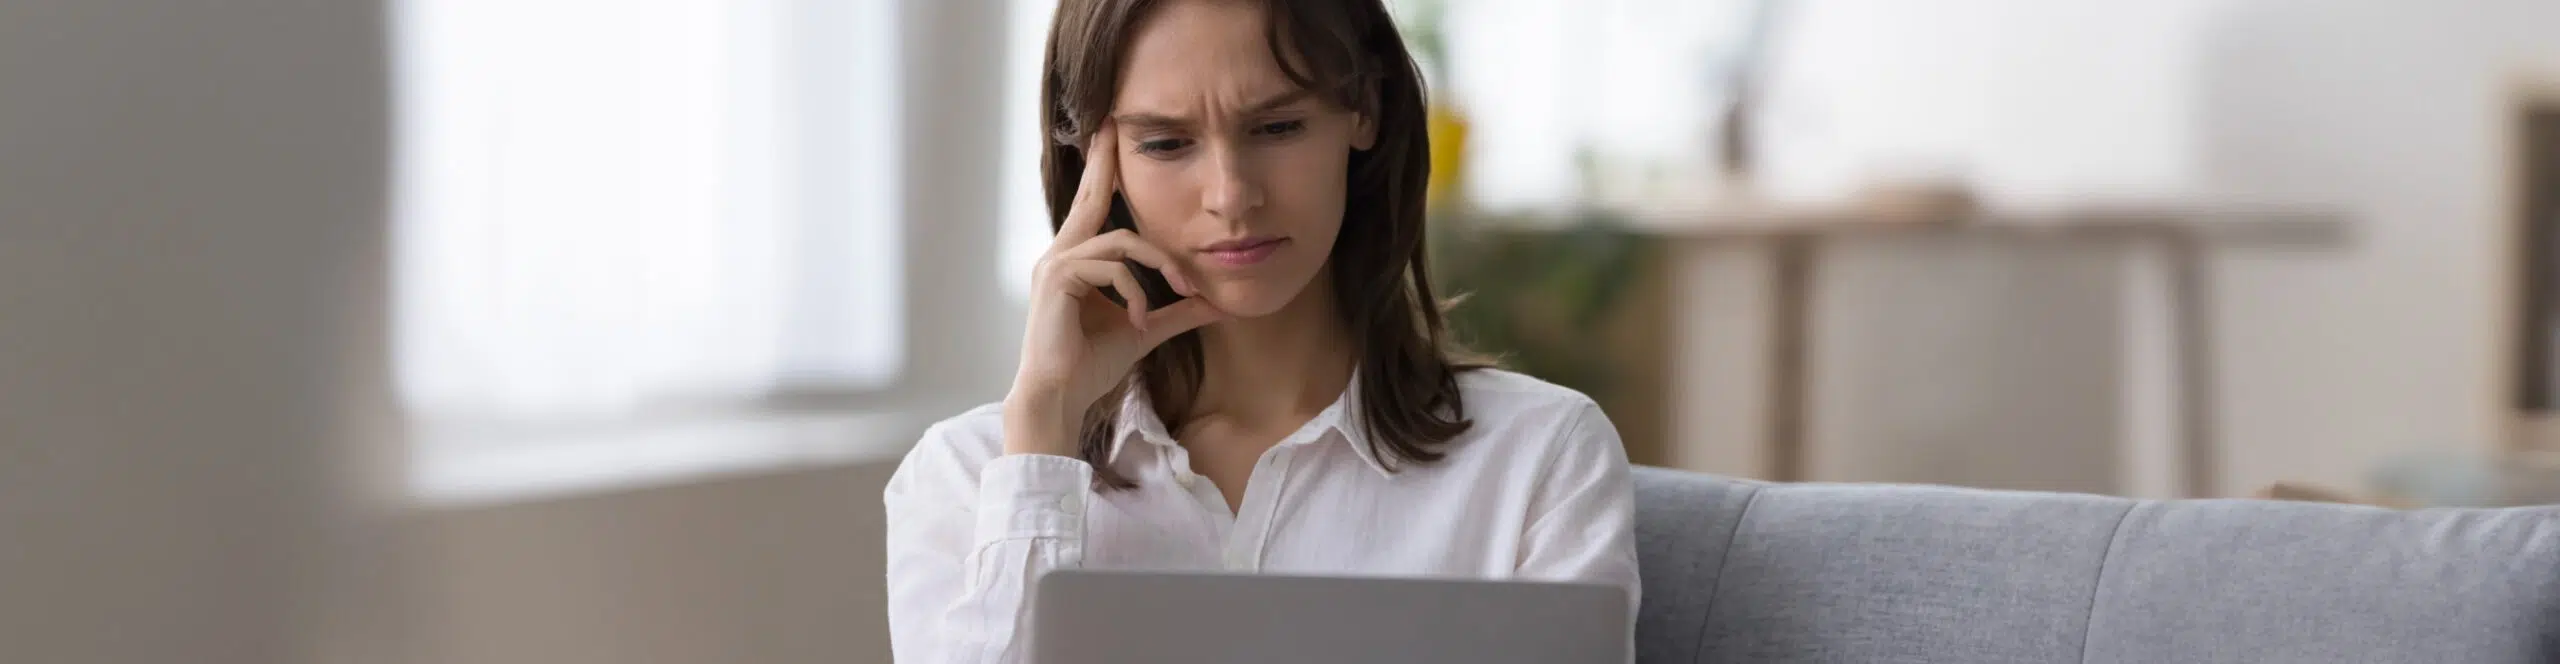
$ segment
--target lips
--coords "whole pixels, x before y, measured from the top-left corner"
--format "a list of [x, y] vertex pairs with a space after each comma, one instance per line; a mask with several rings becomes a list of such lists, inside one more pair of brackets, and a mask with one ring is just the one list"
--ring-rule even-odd
[[1223, 241], [1205, 246], [1199, 250], [1200, 254], [1217, 263], [1229, 266], [1249, 266], [1266, 260], [1289, 241], [1286, 237], [1249, 237], [1243, 239]]

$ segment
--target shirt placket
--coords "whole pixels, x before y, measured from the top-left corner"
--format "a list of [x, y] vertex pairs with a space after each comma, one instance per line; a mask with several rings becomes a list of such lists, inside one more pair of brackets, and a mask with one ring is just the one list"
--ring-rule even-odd
[[1290, 477], [1303, 450], [1298, 440], [1290, 440], [1267, 450], [1257, 462], [1251, 474], [1241, 507], [1236, 512], [1236, 522], [1226, 538], [1222, 561], [1229, 572], [1259, 573], [1264, 567], [1269, 538], [1275, 530], [1275, 522], [1279, 507], [1286, 498]]
[[1311, 437], [1323, 435], [1320, 428], [1311, 426], [1261, 454], [1248, 479], [1242, 504], [1231, 509], [1214, 483], [1191, 471], [1187, 450], [1178, 445], [1166, 445], [1170, 471], [1177, 484], [1212, 521], [1219, 541], [1219, 565], [1225, 572], [1254, 573], [1262, 570], [1269, 537], [1273, 534], [1278, 508], [1286, 496], [1288, 481], [1299, 457], [1305, 453], [1304, 445]]
[[[1234, 529], [1236, 519], [1227, 506], [1224, 499], [1212, 482], [1192, 471], [1187, 450], [1178, 445], [1164, 445], [1162, 458], [1166, 460], [1168, 471], [1178, 489], [1189, 497], [1198, 514], [1208, 523], [1215, 547], [1222, 558], [1225, 547]], [[1225, 568], [1223, 560], [1218, 563], [1221, 569]]]

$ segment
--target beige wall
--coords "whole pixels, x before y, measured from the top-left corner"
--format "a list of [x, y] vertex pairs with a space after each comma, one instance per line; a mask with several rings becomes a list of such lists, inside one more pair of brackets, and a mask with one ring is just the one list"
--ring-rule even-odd
[[1770, 66], [1759, 186], [1769, 195], [1792, 198], [1844, 197], [1873, 176], [1946, 176], [1971, 182], [1993, 201], [2031, 204], [2108, 197], [2178, 196], [2193, 190], [2197, 80], [2203, 73], [2197, 41], [2222, 7], [2247, 0], [2149, 0], [2125, 2], [2055, 2], [2041, 0], [1800, 0], [1787, 3]]
[[761, 664], [888, 662], [880, 493], [895, 460], [844, 467], [811, 469], [512, 505], [421, 514], [413, 522], [422, 593], [412, 616], [425, 661], [463, 663], [623, 664], [637, 662], [753, 662]]
[[2198, 168], [2204, 180], [2232, 194], [2336, 204], [2357, 224], [2357, 245], [2342, 255], [2266, 255], [2227, 262], [2221, 360], [2226, 364], [2228, 489], [2293, 477], [2352, 486], [2392, 454], [2421, 449], [2486, 450], [2500, 444], [2506, 379], [2504, 252], [2508, 251], [2502, 115], [2506, 84], [2527, 71], [2560, 78], [2560, 44], [2547, 26], [2560, 25], [2560, 4], [2533, 0], [2433, 2], [2295, 0], [2235, 3], [2206, 38], [2209, 61], [2197, 112], [2204, 134]]

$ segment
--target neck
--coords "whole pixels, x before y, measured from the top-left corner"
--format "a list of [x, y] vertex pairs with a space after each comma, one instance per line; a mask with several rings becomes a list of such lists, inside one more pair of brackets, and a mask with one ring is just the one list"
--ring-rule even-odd
[[1300, 422], [1332, 404], [1348, 385], [1354, 366], [1352, 338], [1336, 309], [1329, 274], [1313, 281], [1288, 305], [1268, 316], [1227, 321], [1201, 329], [1204, 377], [1189, 419], [1216, 414], [1244, 423]]

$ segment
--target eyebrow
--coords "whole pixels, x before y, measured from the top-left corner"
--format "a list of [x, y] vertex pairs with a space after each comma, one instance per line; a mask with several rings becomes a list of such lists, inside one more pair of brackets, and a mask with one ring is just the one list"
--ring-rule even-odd
[[[1133, 112], [1114, 116], [1114, 120], [1122, 127], [1136, 129], [1156, 129], [1186, 127], [1193, 123], [1191, 119], [1167, 114], [1144, 112]], [[1294, 104], [1309, 97], [1312, 91], [1305, 89], [1299, 89], [1273, 96], [1247, 106], [1242, 114], [1247, 116], [1264, 113]]]

